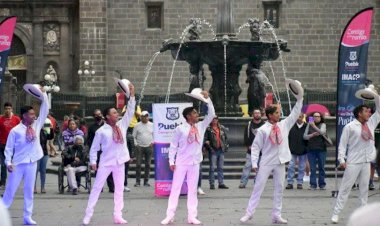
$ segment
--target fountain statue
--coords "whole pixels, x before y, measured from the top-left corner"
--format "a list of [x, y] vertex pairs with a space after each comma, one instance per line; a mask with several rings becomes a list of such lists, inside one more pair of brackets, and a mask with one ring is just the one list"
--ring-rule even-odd
[[223, 116], [238, 116], [242, 115], [239, 105], [239, 97], [242, 91], [239, 82], [239, 77], [243, 64], [249, 64], [246, 71], [247, 77], [246, 81], [249, 85], [247, 95], [250, 113], [254, 108], [263, 107], [265, 95], [265, 85], [258, 77], [260, 73], [260, 68], [263, 61], [271, 61], [275, 60], [279, 57], [280, 51], [289, 51], [287, 48], [287, 42], [282, 40], [270, 41], [262, 41], [260, 38], [260, 21], [257, 19], [249, 19], [248, 24], [251, 34], [251, 40], [238, 40], [234, 31], [233, 0], [218, 0], [217, 28], [214, 40], [201, 40], [202, 27], [199, 19], [191, 19], [189, 24], [185, 30], [189, 34], [179, 42], [172, 41], [174, 39], [165, 40], [160, 52], [164, 52], [170, 50], [172, 55], [175, 60], [185, 61], [189, 63], [190, 79], [190, 90], [196, 87], [200, 87], [204, 80], [203, 65], [207, 64], [211, 72], [212, 80], [212, 85], [209, 91], [215, 107], [217, 114]]

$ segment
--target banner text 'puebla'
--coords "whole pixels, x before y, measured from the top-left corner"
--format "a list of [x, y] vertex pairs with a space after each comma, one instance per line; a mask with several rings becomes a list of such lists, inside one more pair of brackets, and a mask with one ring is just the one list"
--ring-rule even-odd
[[15, 17], [9, 17], [5, 19], [0, 23], [0, 94], [2, 88], [3, 78], [5, 71], [7, 63], [7, 59], [9, 54], [12, 42], [14, 30], [16, 23], [17, 18]]
[[346, 26], [341, 38], [339, 50], [337, 88], [337, 103], [336, 126], [337, 124], [336, 133], [336, 154], [337, 156], [340, 137], [344, 126], [354, 119], [353, 110], [357, 106], [363, 103], [363, 101], [355, 97], [356, 91], [364, 87], [363, 85], [366, 80], [368, 49], [370, 39], [371, 25], [373, 13], [373, 8], [366, 8], [355, 15]]
[[[170, 143], [172, 140], [174, 133], [176, 127], [186, 122], [182, 115], [183, 110], [187, 107], [193, 106], [191, 103], [169, 103], [165, 104], [153, 104], [153, 112], [154, 134], [154, 142], [155, 164], [155, 196], [167, 196], [170, 194], [172, 182], [173, 174], [169, 167], [169, 160], [168, 156]], [[187, 194], [186, 185], [185, 181], [182, 187], [181, 194]]]

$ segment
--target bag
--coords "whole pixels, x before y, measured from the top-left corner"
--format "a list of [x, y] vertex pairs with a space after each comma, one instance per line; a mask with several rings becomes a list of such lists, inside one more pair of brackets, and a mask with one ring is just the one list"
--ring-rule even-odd
[[333, 143], [331, 139], [326, 135], [322, 135], [323, 139], [324, 137], [324, 142], [327, 148], [328, 147], [332, 147], [333, 145]]

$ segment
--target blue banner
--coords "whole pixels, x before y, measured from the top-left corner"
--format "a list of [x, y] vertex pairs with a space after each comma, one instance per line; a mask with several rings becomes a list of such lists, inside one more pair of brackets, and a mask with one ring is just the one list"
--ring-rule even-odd
[[[167, 196], [170, 194], [173, 176], [173, 172], [170, 170], [169, 163], [169, 159], [168, 155], [170, 143], [174, 135], [175, 128], [186, 121], [182, 115], [183, 110], [187, 107], [193, 106], [191, 103], [167, 103], [163, 104], [153, 104], [153, 113], [154, 135], [155, 171], [155, 196]], [[182, 186], [181, 194], [187, 194], [187, 186], [186, 179]]]
[[355, 94], [357, 90], [364, 88], [363, 85], [366, 80], [367, 66], [368, 50], [370, 38], [372, 16], [373, 14], [373, 8], [371, 7], [360, 11], [349, 21], [344, 30], [342, 35], [339, 49], [338, 62], [337, 94], [336, 131], [336, 158], [337, 156], [340, 137], [344, 126], [354, 119], [353, 110], [355, 107], [363, 103], [363, 100], [356, 98]]

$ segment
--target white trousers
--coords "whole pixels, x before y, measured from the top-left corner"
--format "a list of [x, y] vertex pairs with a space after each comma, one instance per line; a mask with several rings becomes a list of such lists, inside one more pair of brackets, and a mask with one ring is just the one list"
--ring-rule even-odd
[[86, 210], [86, 216], [91, 218], [93, 214], [95, 206], [98, 200], [101, 191], [107, 178], [110, 174], [112, 172], [114, 183], [115, 188], [114, 189], [114, 213], [113, 213], [115, 217], [122, 217], [122, 210], [124, 206], [123, 194], [124, 186], [124, 174], [125, 176], [124, 167], [124, 162], [123, 164], [112, 166], [100, 166], [97, 172], [95, 181], [92, 188], [89, 198], [88, 203]]
[[79, 172], [83, 172], [87, 170], [87, 167], [85, 166], [74, 167], [68, 166], [70, 167], [65, 167], [64, 171], [65, 171], [67, 176], [69, 185], [71, 189], [77, 189], [78, 187], [78, 185], [76, 181], [76, 173]]
[[32, 216], [33, 208], [33, 193], [36, 176], [37, 162], [30, 163], [20, 164], [14, 167], [13, 172], [9, 173], [8, 171], [8, 178], [6, 187], [5, 191], [3, 195], [3, 199], [4, 205], [8, 208], [12, 205], [14, 198], [16, 192], [22, 179], [24, 179], [24, 187], [23, 191], [24, 197], [24, 218], [29, 218]]
[[347, 200], [351, 191], [353, 185], [358, 178], [359, 185], [359, 198], [361, 206], [366, 205], [368, 198], [368, 192], [370, 173], [370, 163], [360, 163], [358, 164], [347, 164], [341, 183], [336, 203], [333, 214], [338, 215], [344, 207]]
[[187, 179], [187, 185], [188, 189], [187, 196], [187, 200], [188, 218], [197, 218], [197, 208], [198, 204], [197, 193], [197, 187], [199, 176], [199, 170], [200, 164], [194, 165], [176, 165], [176, 169], [174, 171], [172, 185], [170, 195], [168, 201], [168, 207], [166, 213], [167, 217], [174, 217], [178, 204], [179, 197], [182, 185], [186, 175]]
[[285, 164], [278, 164], [274, 165], [261, 165], [257, 174], [256, 181], [246, 210], [246, 214], [250, 216], [254, 214], [255, 210], [259, 203], [261, 195], [264, 189], [268, 179], [271, 173], [273, 172], [274, 186], [274, 196], [273, 201], [272, 218], [277, 219], [281, 217], [282, 201], [283, 192], [284, 188], [285, 174]]

